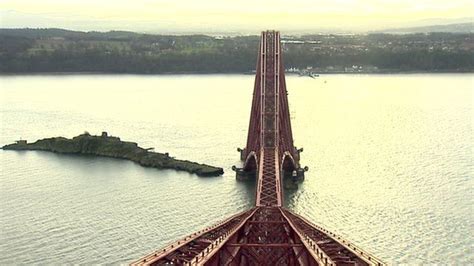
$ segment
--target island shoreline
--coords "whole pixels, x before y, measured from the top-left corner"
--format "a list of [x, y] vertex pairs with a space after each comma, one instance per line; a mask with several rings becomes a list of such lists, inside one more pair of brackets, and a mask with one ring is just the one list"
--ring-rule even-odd
[[132, 142], [122, 141], [117, 137], [108, 136], [107, 132], [103, 132], [101, 136], [94, 136], [87, 133], [74, 137], [71, 139], [60, 137], [47, 138], [38, 140], [30, 144], [25, 140], [20, 140], [15, 143], [6, 145], [1, 148], [4, 150], [27, 151], [42, 151], [53, 152], [59, 154], [65, 154], [85, 156], [94, 156], [127, 160], [132, 161], [144, 167], [149, 167], [159, 169], [170, 169], [179, 171], [183, 171], [203, 177], [221, 176], [224, 173], [223, 168], [198, 163], [185, 160], [181, 160], [170, 157], [168, 153], [161, 153], [150, 151], [152, 148], [146, 149], [139, 147], [136, 143]]

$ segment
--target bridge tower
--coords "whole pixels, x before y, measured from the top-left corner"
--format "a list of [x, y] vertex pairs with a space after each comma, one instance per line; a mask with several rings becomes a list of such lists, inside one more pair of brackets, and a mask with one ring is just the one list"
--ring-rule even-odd
[[246, 148], [241, 151], [241, 157], [244, 162], [244, 168], [239, 171], [253, 171], [257, 172], [257, 183], [255, 208], [236, 214], [221, 222], [185, 237], [136, 261], [131, 265], [307, 265], [384, 265], [380, 260], [342, 237], [329, 231], [282, 207], [283, 197], [281, 182], [281, 172], [288, 171], [304, 172], [299, 165], [299, 152], [293, 144], [286, 88], [281, 53], [280, 37], [279, 32], [267, 31], [262, 33], [256, 75], [249, 130]]

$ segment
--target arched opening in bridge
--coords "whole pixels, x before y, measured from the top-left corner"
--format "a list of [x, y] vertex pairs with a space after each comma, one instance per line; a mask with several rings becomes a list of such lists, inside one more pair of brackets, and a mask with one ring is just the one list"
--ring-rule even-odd
[[282, 161], [281, 168], [282, 166], [282, 172], [288, 172], [292, 173], [297, 168], [293, 157], [292, 157], [290, 153], [286, 152], [285, 152], [283, 156]]
[[297, 180], [298, 182], [297, 167], [295, 161], [291, 154], [289, 152], [285, 152], [282, 159], [281, 166], [281, 176], [283, 180], [282, 181], [284, 188], [289, 189], [297, 189]]
[[258, 159], [255, 152], [250, 152], [252, 153], [248, 154], [246, 158], [244, 163], [243, 168], [236, 168], [234, 165], [233, 170], [236, 171], [236, 178], [243, 181], [247, 180], [256, 179], [256, 177], [258, 169]]
[[256, 172], [258, 167], [258, 160], [256, 155], [255, 152], [251, 152], [247, 157], [246, 161], [245, 159], [244, 167], [243, 169], [247, 172]]

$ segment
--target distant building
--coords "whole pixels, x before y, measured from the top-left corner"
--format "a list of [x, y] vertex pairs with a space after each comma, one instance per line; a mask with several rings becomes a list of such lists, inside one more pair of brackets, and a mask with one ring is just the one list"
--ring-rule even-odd
[[17, 139], [16, 144], [21, 145], [26, 145], [27, 144], [27, 140], [18, 140]]

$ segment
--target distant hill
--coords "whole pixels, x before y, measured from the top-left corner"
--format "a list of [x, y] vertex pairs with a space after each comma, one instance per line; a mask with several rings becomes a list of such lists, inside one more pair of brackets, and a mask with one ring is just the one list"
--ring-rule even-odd
[[138, 37], [144, 34], [125, 31], [111, 31], [105, 32], [91, 31], [87, 32], [79, 31], [75, 31], [57, 28], [0, 28], [0, 35], [16, 37], [37, 38], [49, 38], [53, 37], [76, 38], [93, 38], [110, 39], [129, 38]]
[[[94, 32], [85, 32], [51, 28], [43, 28], [37, 29], [27, 28], [25, 29], [0, 29], [0, 73], [47, 73], [64, 72], [156, 74], [173, 73], [249, 73], [255, 68], [255, 54], [259, 46], [259, 36], [216, 37], [201, 35], [155, 35], [122, 31]], [[285, 62], [288, 68], [305, 69], [310, 68], [319, 73], [352, 73], [356, 72], [373, 73], [414, 72], [474, 72], [474, 35], [470, 33], [389, 34], [382, 33], [353, 35], [317, 34], [302, 36], [287, 36], [283, 44], [285, 51]]]
[[439, 32], [462, 33], [474, 33], [474, 23], [470, 22], [468, 23], [459, 23], [443, 25], [435, 25], [415, 27], [399, 28], [380, 30], [382, 31], [375, 31], [378, 33], [384, 33], [401, 34], [420, 33]]

